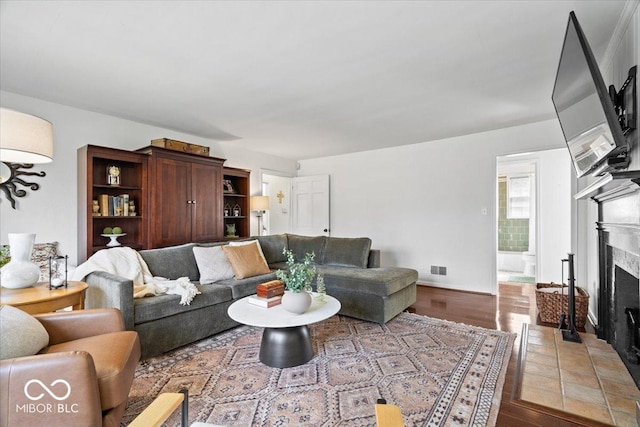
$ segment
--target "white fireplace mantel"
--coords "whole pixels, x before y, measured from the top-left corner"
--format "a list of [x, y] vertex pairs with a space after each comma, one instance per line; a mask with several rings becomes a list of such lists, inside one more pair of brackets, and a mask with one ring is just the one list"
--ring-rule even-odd
[[599, 203], [603, 201], [637, 191], [640, 187], [640, 171], [621, 171], [607, 173], [586, 188], [574, 195], [574, 199], [578, 200], [590, 198]]

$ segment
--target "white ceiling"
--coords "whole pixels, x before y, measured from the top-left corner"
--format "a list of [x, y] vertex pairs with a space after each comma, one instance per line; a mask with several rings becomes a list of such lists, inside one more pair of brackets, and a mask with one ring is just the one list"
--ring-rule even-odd
[[625, 5], [624, 1], [300, 1], [238, 2], [224, 1], [0, 1], [0, 89], [221, 141], [234, 141], [238, 146], [292, 159], [303, 159], [421, 142], [522, 124], [555, 117], [551, 94], [569, 12], [574, 9], [598, 60], [602, 59]]

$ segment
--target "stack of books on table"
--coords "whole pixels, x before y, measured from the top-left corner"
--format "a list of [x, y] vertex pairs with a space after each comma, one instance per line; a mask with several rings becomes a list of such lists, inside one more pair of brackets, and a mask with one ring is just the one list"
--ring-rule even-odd
[[249, 297], [248, 301], [252, 304], [263, 307], [268, 308], [275, 306], [281, 303], [282, 296], [284, 293], [284, 283], [279, 280], [272, 281], [261, 284], [256, 287], [256, 294]]

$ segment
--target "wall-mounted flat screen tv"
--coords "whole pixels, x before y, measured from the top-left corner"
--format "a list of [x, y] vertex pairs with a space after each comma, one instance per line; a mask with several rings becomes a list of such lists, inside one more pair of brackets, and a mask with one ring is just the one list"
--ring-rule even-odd
[[609, 157], [616, 155], [626, 148], [626, 142], [606, 86], [589, 45], [575, 15], [572, 11], [569, 18], [552, 96], [553, 101], [577, 176], [582, 177], [592, 172]]

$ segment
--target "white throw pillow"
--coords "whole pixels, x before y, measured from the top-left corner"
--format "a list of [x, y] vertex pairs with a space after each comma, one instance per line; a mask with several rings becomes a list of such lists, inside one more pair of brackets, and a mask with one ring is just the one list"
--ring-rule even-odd
[[49, 342], [49, 336], [45, 328], [39, 321], [29, 314], [17, 308], [3, 304], [0, 308], [0, 337], [2, 337], [2, 342], [0, 346], [0, 360], [35, 355], [43, 348], [47, 346]]
[[195, 246], [193, 250], [196, 261], [200, 274], [200, 284], [208, 284], [223, 280], [234, 278], [234, 272], [221, 246], [203, 247]]
[[265, 263], [266, 264], [268, 265], [268, 263], [261, 248], [260, 242], [257, 240], [247, 240], [245, 241], [233, 241], [229, 242], [230, 247], [231, 246], [238, 246], [256, 243], [259, 252], [261, 256]]

